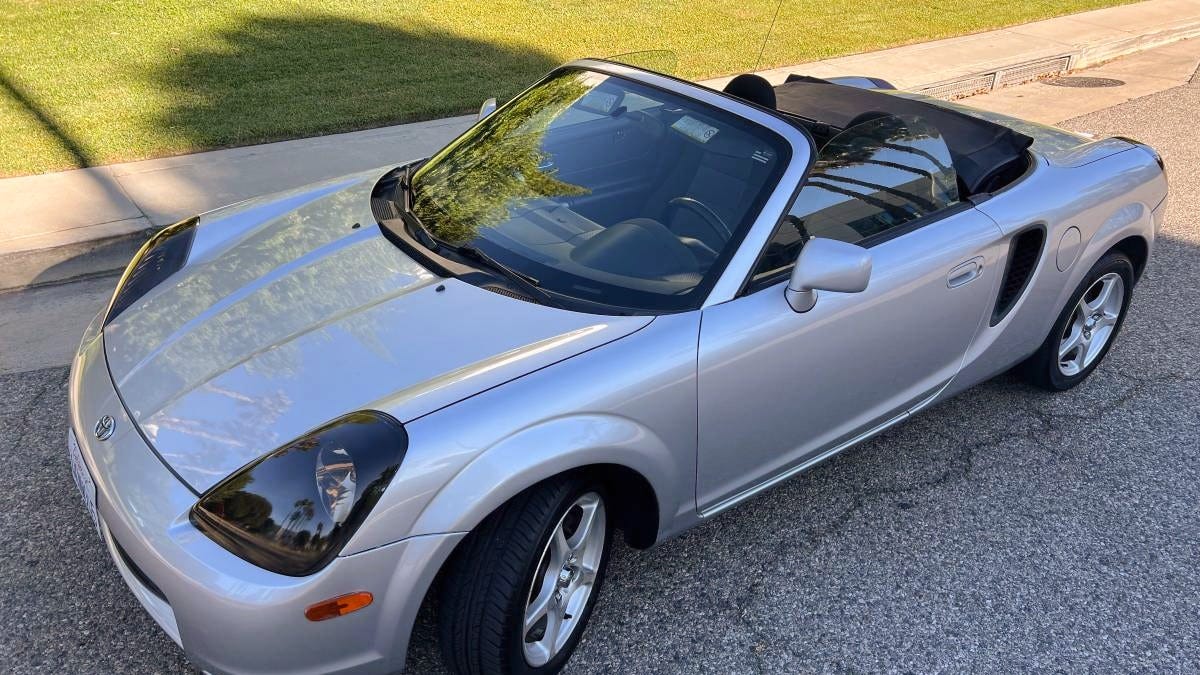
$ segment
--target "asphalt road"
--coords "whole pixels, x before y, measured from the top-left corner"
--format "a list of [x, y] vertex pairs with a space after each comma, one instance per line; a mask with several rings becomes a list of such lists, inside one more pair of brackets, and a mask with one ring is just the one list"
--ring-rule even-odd
[[[1149, 96], [1065, 124], [1082, 131], [1140, 137], [1166, 156], [1173, 192], [1164, 237], [1135, 297], [1126, 327], [1104, 365], [1081, 388], [1056, 396], [1035, 391], [1006, 376], [972, 390], [651, 552], [617, 551], [596, 613], [570, 673], [644, 673], [850, 671], [1197, 671], [1200, 663], [1200, 377], [1200, 142], [1200, 83]], [[0, 375], [0, 413], [9, 431], [0, 435], [0, 617], [0, 669], [15, 672], [182, 672], [189, 667], [179, 650], [155, 627], [123, 585], [86, 518], [71, 481], [64, 448], [65, 367]], [[411, 672], [437, 672], [436, 649], [428, 615], [419, 627], [411, 657]]]

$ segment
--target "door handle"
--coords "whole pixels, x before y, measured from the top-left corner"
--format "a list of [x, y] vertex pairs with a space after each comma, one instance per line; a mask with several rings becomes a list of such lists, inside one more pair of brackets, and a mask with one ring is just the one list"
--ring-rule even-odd
[[972, 281], [980, 276], [983, 270], [983, 257], [981, 256], [962, 263], [954, 267], [949, 273], [947, 279], [947, 284], [949, 288], [956, 288], [964, 285]]

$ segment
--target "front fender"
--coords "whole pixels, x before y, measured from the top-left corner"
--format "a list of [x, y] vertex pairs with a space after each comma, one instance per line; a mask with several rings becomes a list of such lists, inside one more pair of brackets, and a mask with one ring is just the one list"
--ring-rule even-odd
[[405, 423], [409, 438], [409, 451], [381, 500], [345, 549], [346, 555], [414, 536], [469, 531], [507, 500], [538, 482], [563, 472], [595, 464], [615, 465], [638, 474], [650, 485], [656, 502], [659, 540], [680, 530], [695, 519], [696, 423], [696, 351], [699, 311], [658, 317], [638, 331]]
[[501, 505], [525, 489], [555, 475], [590, 465], [618, 465], [640, 473], [655, 489], [660, 527], [672, 519], [671, 504], [685, 501], [688, 495], [671, 493], [693, 484], [695, 468], [681, 467], [669, 447], [658, 435], [631, 419], [613, 414], [578, 414], [547, 419], [517, 430], [492, 443], [475, 444], [494, 428], [473, 418], [471, 412], [452, 408], [406, 425], [411, 448], [389, 490], [341, 554], [351, 555], [407, 538], [433, 534], [469, 532]]
[[[655, 433], [633, 420], [609, 414], [585, 414], [547, 420], [503, 439], [467, 465], [430, 501], [413, 526], [413, 534], [469, 531], [505, 502], [529, 487], [558, 474], [589, 465], [613, 464], [637, 471], [653, 486], [690, 485], [666, 444]], [[659, 523], [668, 523], [674, 514], [655, 489]]]

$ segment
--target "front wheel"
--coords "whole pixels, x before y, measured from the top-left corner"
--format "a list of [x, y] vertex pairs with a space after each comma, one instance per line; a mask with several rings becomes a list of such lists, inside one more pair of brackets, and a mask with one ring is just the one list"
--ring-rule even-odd
[[477, 674], [557, 673], [565, 664], [579, 640], [597, 598], [611, 546], [611, 528], [602, 487], [573, 477], [550, 480], [523, 492], [490, 516], [460, 544], [443, 578], [439, 616], [441, 649], [445, 663], [450, 672]]
[[1111, 347], [1123, 323], [1130, 302], [1134, 280], [1134, 265], [1124, 253], [1113, 252], [1106, 255], [1089, 271], [1071, 297], [1042, 346], [1024, 365], [1025, 374], [1034, 385], [1053, 391], [1063, 391], [1078, 385], [1095, 369]]

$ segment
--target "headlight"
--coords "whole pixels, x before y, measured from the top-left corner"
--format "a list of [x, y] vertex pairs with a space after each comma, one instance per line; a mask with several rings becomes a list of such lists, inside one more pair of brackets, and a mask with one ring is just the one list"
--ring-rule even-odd
[[348, 414], [270, 453], [243, 468], [204, 494], [189, 514], [192, 524], [227, 550], [256, 565], [281, 574], [297, 576], [312, 574], [327, 565], [339, 552], [376, 503], [401, 464], [407, 447], [407, 436], [401, 424], [392, 417], [374, 410]]
[[189, 255], [199, 217], [193, 217], [167, 226], [156, 233], [141, 247], [123, 273], [105, 316], [104, 324], [106, 325], [145, 294], [183, 266]]

